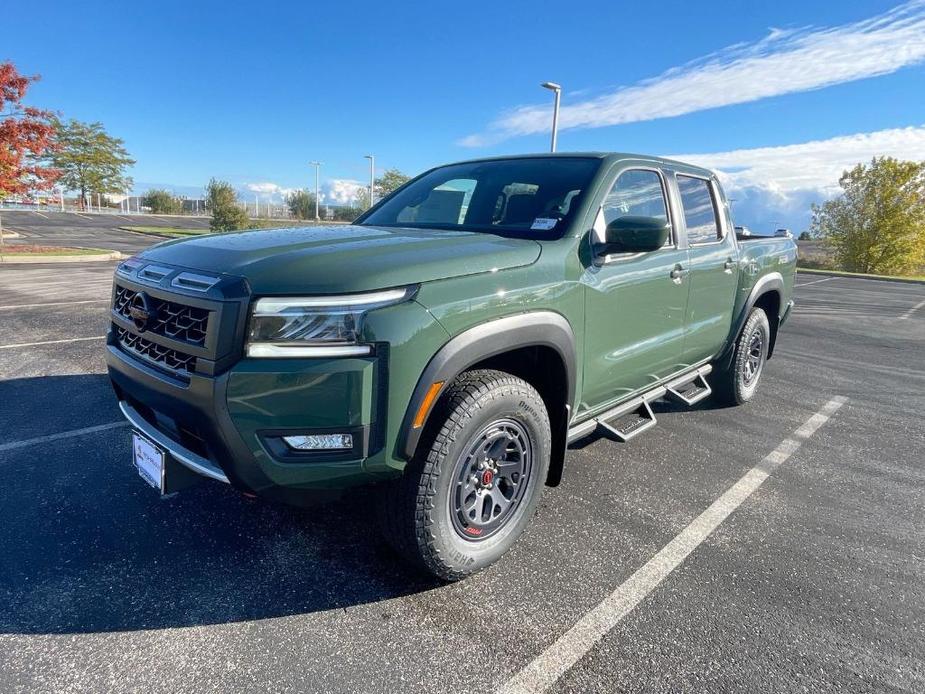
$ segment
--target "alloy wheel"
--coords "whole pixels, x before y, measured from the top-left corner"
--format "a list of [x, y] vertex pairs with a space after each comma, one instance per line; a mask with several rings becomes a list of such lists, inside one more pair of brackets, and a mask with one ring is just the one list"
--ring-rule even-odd
[[764, 360], [764, 338], [761, 330], [755, 330], [752, 334], [749, 340], [746, 352], [746, 357], [743, 366], [743, 384], [747, 387], [751, 386], [758, 378], [762, 369]]
[[453, 475], [454, 485], [449, 501], [454, 528], [459, 535], [469, 541], [481, 541], [493, 535], [503, 528], [514, 515], [522, 502], [528, 486], [533, 465], [532, 444], [523, 426], [510, 418], [491, 422], [472, 438], [457, 462]]

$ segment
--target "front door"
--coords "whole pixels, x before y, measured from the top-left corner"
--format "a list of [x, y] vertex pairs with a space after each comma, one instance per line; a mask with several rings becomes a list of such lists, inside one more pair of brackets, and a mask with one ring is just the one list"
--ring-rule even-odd
[[[580, 411], [596, 410], [613, 401], [645, 388], [678, 370], [682, 356], [688, 288], [685, 275], [688, 263], [687, 252], [679, 242], [676, 223], [672, 223], [672, 235], [662, 249], [646, 253], [615, 254], [589, 262], [582, 279], [586, 287], [586, 306], [583, 390]], [[650, 168], [631, 168], [620, 172], [606, 197], [593, 232], [601, 241], [607, 224], [624, 215], [653, 217], [670, 221], [666, 195], [666, 182], [662, 171]]]

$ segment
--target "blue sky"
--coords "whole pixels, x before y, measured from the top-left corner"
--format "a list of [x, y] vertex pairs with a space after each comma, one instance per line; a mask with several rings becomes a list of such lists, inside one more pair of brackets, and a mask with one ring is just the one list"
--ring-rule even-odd
[[370, 3], [354, 0], [348, 3], [146, 3], [18, 4], [5, 10], [0, 59], [12, 59], [23, 72], [42, 74], [28, 101], [80, 120], [98, 120], [124, 141], [137, 162], [132, 173], [139, 188], [160, 183], [190, 194], [214, 175], [265, 197], [315, 182], [307, 161], [323, 160], [322, 180], [330, 200], [344, 200], [369, 171], [364, 154], [375, 153], [379, 168], [396, 167], [410, 174], [439, 163], [482, 155], [546, 150], [551, 95], [537, 85], [547, 79], [564, 86], [559, 150], [616, 150], [680, 156], [719, 169], [733, 193], [738, 220], [754, 225], [806, 226], [808, 203], [833, 194], [840, 169], [879, 153], [925, 160], [925, 2], [854, 1], [845, 3], [780, 0], [776, 2], [545, 3], [541, 2]]

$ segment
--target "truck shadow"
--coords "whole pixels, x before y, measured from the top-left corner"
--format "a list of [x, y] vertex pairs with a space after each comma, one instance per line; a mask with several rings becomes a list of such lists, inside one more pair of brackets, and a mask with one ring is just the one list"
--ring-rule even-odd
[[[437, 588], [441, 583], [411, 570], [386, 547], [376, 530], [367, 493], [333, 504], [304, 510], [247, 499], [221, 483], [207, 482], [164, 501], [139, 478], [131, 462], [127, 428], [119, 427], [0, 452], [0, 633], [56, 634], [151, 629], [246, 621], [352, 607]], [[18, 435], [19, 425], [37, 417], [43, 434], [120, 420], [106, 376], [95, 374], [0, 381], [0, 445], [42, 434]], [[74, 410], [86, 412], [85, 423], [75, 425]]]

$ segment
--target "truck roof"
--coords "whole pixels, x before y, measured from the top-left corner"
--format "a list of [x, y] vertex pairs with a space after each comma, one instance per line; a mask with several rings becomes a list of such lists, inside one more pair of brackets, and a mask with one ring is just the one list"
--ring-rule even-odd
[[677, 160], [652, 155], [633, 153], [619, 152], [577, 151], [575, 152], [544, 152], [502, 155], [486, 157], [481, 157], [453, 162], [453, 164], [464, 164], [485, 161], [493, 161], [519, 159], [544, 158], [596, 158], [612, 162], [629, 159], [669, 165], [693, 173], [711, 176], [715, 173], [709, 169], [697, 166]]

